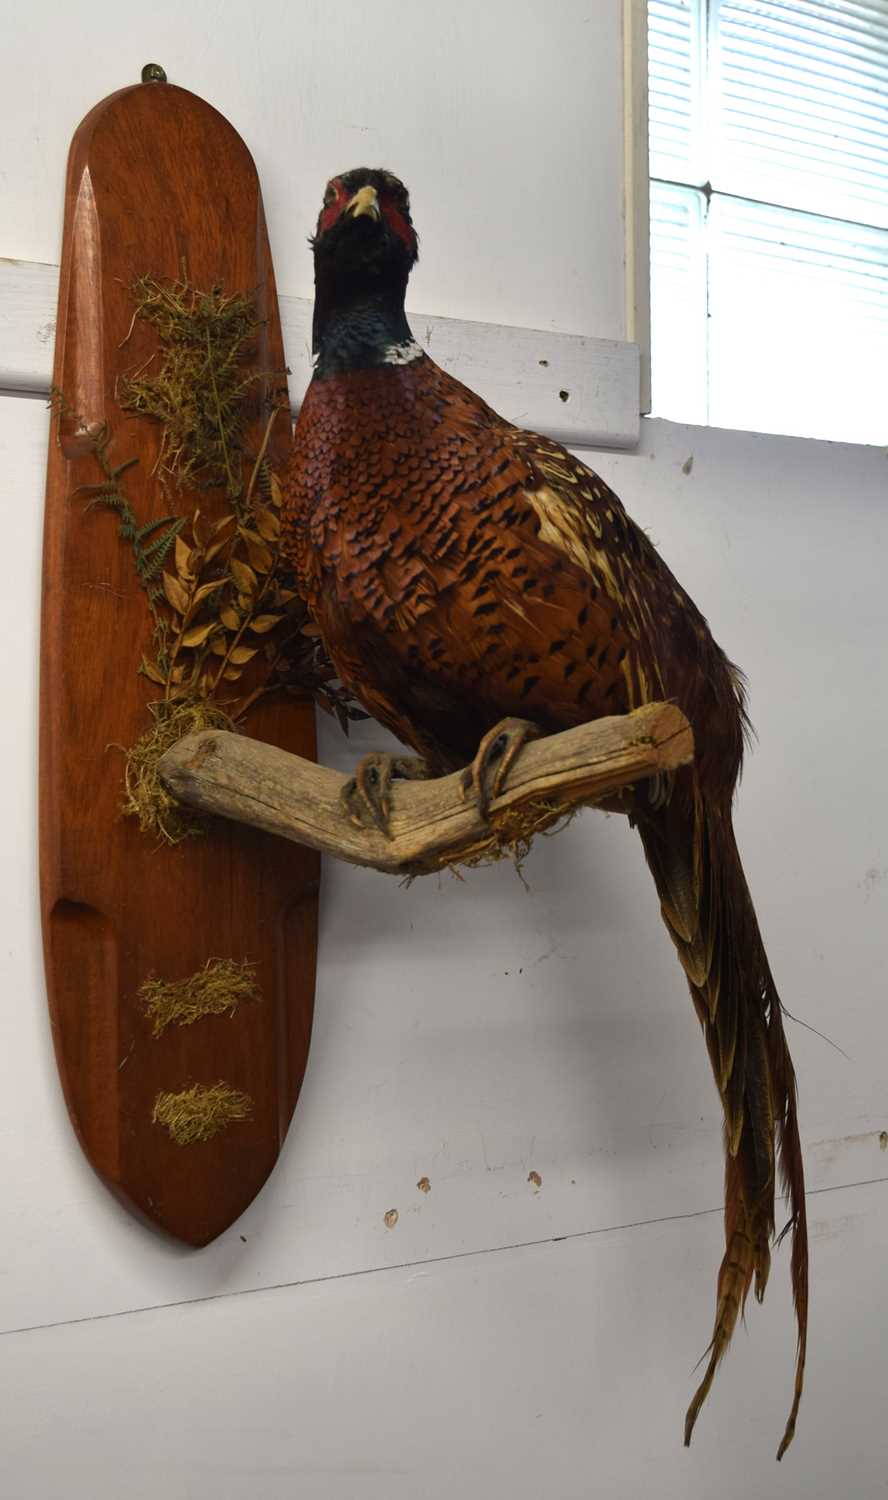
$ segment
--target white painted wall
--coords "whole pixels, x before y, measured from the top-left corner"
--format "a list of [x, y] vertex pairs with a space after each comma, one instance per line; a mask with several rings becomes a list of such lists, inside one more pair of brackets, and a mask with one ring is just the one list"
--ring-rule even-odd
[[57, 0], [34, 0], [20, 8], [4, 0], [0, 199], [9, 215], [0, 234], [0, 253], [28, 260], [58, 263], [65, 159], [72, 130], [94, 103], [121, 86], [137, 82], [144, 62], [161, 62], [170, 80], [210, 100], [243, 134], [259, 169], [280, 291], [308, 297], [313, 289], [306, 237], [313, 231], [325, 182], [333, 173], [360, 165], [386, 165], [408, 183], [421, 242], [421, 261], [411, 281], [411, 305], [425, 312], [607, 338], [624, 338], [621, 0], [316, 0], [190, 0], [158, 0], [122, 11], [110, 0], [92, 0], [86, 8]]
[[[885, 1004], [888, 831], [885, 812], [886, 460], [881, 451], [645, 423], [639, 452], [595, 457], [750, 675], [760, 743], [743, 782], [738, 823], [751, 884], [786, 1005], [845, 1049], [846, 1058], [801, 1026], [789, 1026], [800, 1082], [812, 1225], [812, 1329], [808, 1388], [796, 1443], [778, 1471], [773, 1462], [790, 1392], [794, 1340], [785, 1250], [778, 1254], [765, 1308], [752, 1306], [686, 1454], [679, 1444], [692, 1367], [707, 1342], [721, 1238], [720, 1114], [701, 1038], [637, 843], [621, 821], [589, 814], [532, 852], [523, 886], [506, 867], [400, 888], [382, 877], [330, 865], [324, 878], [318, 1003], [309, 1072], [284, 1155], [261, 1197], [224, 1237], [200, 1254], [159, 1242], [126, 1216], [95, 1181], [70, 1131], [55, 1074], [43, 990], [36, 897], [36, 727], [40, 530], [48, 419], [39, 402], [0, 396], [5, 582], [0, 594], [2, 820], [0, 848], [0, 1382], [0, 1492], [20, 1500], [452, 1500], [662, 1496], [664, 1500], [872, 1500], [885, 1494], [888, 1454], [884, 1417], [884, 1247], [888, 1230], [888, 1009]], [[92, 102], [154, 57], [237, 122], [259, 159], [284, 289], [306, 293], [295, 267], [323, 176], [366, 151], [411, 175], [426, 246], [422, 306], [430, 311], [606, 335], [621, 331], [604, 320], [621, 231], [609, 62], [619, 6], [610, 0], [550, 6], [310, 5], [247, 7], [159, 5], [125, 22], [104, 3], [78, 15], [40, 0], [12, 29], [0, 154], [7, 218], [0, 250], [18, 258], [57, 260], [63, 155], [71, 127]], [[568, 234], [522, 247], [514, 227], [515, 163], [533, 160], [529, 179], [572, 215]], [[366, 725], [349, 744], [325, 720], [321, 756], [341, 768], [383, 736]], [[483, 213], [510, 227], [502, 265], [483, 252]]]
[[[649, 423], [639, 453], [597, 458], [750, 674], [760, 742], [743, 784], [738, 829], [770, 952], [788, 1007], [843, 1048], [846, 1058], [801, 1026], [789, 1026], [799, 1077], [813, 1223], [811, 1373], [798, 1438], [779, 1472], [772, 1465], [789, 1391], [793, 1335], [785, 1251], [778, 1254], [765, 1308], [752, 1307], [686, 1455], [679, 1443], [692, 1366], [706, 1343], [720, 1240], [720, 1115], [699, 1031], [634, 837], [620, 820], [589, 814], [532, 852], [524, 887], [507, 867], [400, 888], [383, 877], [330, 865], [325, 874], [318, 1004], [308, 1077], [285, 1152], [269, 1185], [238, 1225], [200, 1255], [157, 1242], [117, 1208], [86, 1167], [66, 1121], [51, 1053], [39, 957], [34, 858], [39, 515], [47, 421], [37, 402], [0, 402], [0, 453], [15, 566], [0, 602], [4, 744], [3, 941], [0, 945], [0, 1130], [7, 1211], [0, 1240], [0, 1372], [5, 1380], [0, 1468], [15, 1496], [269, 1497], [498, 1495], [705, 1497], [883, 1495], [887, 1469], [882, 1387], [888, 1160], [878, 1138], [888, 1124], [888, 1027], [884, 991], [888, 857], [883, 764], [888, 727], [882, 682], [888, 603], [881, 581], [888, 533], [882, 452]], [[366, 726], [350, 745], [325, 721], [322, 758], [341, 767], [382, 736]]]

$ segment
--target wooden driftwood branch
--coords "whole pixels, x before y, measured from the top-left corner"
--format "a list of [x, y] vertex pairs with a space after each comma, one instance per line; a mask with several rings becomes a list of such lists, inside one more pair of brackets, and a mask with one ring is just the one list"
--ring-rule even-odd
[[201, 812], [224, 816], [322, 851], [354, 864], [400, 875], [424, 873], [461, 860], [482, 858], [554, 822], [580, 804], [599, 804], [637, 781], [681, 766], [693, 760], [693, 735], [685, 717], [673, 704], [653, 703], [624, 716], [603, 718], [527, 744], [511, 767], [500, 795], [492, 802], [490, 823], [481, 817], [473, 797], [464, 799], [459, 772], [426, 782], [396, 781], [392, 793], [391, 838], [352, 823], [339, 799], [348, 777], [271, 745], [232, 733], [209, 729], [179, 741], [159, 762], [160, 779], [176, 799]]

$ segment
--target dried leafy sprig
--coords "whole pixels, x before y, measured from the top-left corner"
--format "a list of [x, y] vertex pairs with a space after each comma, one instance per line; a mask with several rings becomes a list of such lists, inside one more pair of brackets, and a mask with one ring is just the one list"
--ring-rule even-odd
[[317, 627], [309, 621], [279, 636], [277, 661], [273, 675], [269, 682], [269, 691], [280, 689], [298, 697], [311, 696], [323, 711], [336, 718], [344, 733], [348, 734], [350, 722], [365, 720], [370, 716], [359, 708], [349, 692], [337, 678]]
[[[264, 641], [284, 619], [287, 606], [292, 604], [301, 622], [305, 613], [295, 593], [280, 582], [280, 488], [272, 483], [270, 506], [254, 500], [249, 508], [250, 526], [232, 511], [212, 523], [197, 510], [178, 535], [160, 582], [170, 618], [168, 630], [155, 659], [143, 658], [140, 671], [163, 689], [167, 701], [217, 698], [227, 685], [239, 682], [247, 666], [259, 653]], [[265, 681], [278, 656], [276, 644], [264, 655]], [[234, 717], [240, 717], [250, 705], [242, 702], [235, 708]], [[249, 695], [251, 705], [257, 695], [255, 688]]]
[[[168, 701], [210, 698], [223, 704], [237, 722], [260, 697], [278, 690], [313, 696], [324, 710], [334, 715], [346, 731], [350, 720], [366, 717], [338, 682], [317, 630], [293, 588], [288, 588], [280, 548], [281, 489], [275, 476], [267, 471], [263, 487], [268, 503], [255, 498], [262, 467], [256, 466], [251, 484], [253, 492], [244, 508], [252, 524], [247, 524], [232, 512], [210, 525], [197, 511], [175, 543], [170, 566], [162, 575], [163, 594], [173, 619], [154, 662], [144, 658], [140, 670], [164, 689]], [[220, 697], [245, 676], [246, 694]], [[260, 673], [248, 670], [255, 657]]]

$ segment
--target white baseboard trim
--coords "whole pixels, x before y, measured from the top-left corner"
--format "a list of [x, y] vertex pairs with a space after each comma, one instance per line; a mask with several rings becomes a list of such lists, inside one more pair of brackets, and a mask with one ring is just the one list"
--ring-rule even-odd
[[[480, 394], [492, 407], [517, 425], [544, 433], [572, 447], [633, 448], [639, 440], [640, 402], [639, 348], [636, 344], [412, 313], [407, 309], [415, 337], [440, 365]], [[51, 382], [59, 268], [41, 263], [1, 259], [0, 264], [0, 393], [46, 397]], [[311, 302], [298, 297], [280, 296], [281, 318], [295, 409], [311, 375]]]

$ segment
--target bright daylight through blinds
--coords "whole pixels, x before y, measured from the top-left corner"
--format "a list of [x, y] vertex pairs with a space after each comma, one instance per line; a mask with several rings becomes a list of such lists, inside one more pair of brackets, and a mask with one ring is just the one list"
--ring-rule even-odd
[[653, 413], [676, 420], [869, 443], [888, 443], [888, 53], [888, 0], [670, 0], [649, 0], [652, 354]]

